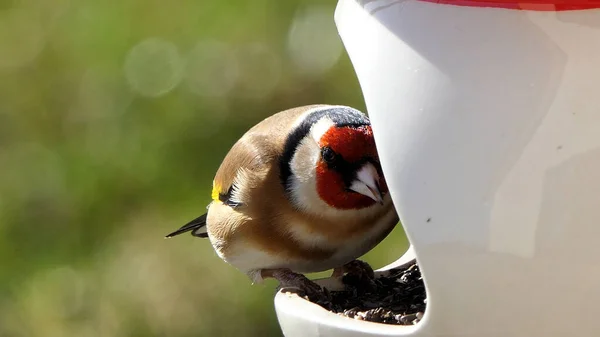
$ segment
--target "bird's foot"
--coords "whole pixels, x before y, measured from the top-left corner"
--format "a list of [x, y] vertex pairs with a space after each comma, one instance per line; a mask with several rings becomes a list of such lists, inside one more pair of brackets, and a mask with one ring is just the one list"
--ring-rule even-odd
[[334, 269], [332, 277], [341, 277], [344, 284], [371, 289], [375, 286], [374, 280], [375, 276], [372, 267], [367, 263], [363, 261], [359, 260], [354, 260], [340, 267]]
[[270, 277], [279, 281], [279, 285], [277, 290], [286, 289], [294, 290], [302, 296], [306, 296], [311, 299], [320, 298], [325, 296], [322, 287], [301, 274], [295, 273], [288, 269], [280, 268], [282, 269], [267, 269], [261, 270], [261, 276], [264, 278]]

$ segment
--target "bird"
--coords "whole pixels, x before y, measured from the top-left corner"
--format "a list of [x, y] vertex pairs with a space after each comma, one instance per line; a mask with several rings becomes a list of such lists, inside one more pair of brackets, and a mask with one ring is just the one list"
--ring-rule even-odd
[[382, 170], [369, 118], [357, 109], [341, 105], [315, 104], [288, 109], [271, 115], [247, 131], [232, 147], [223, 160], [214, 177], [210, 203], [205, 213], [165, 237], [169, 238], [188, 232], [196, 237], [208, 238], [219, 257], [248, 276], [253, 283], [262, 283], [265, 278], [277, 279], [280, 288], [295, 288], [310, 294], [322, 289], [304, 275], [333, 269], [332, 276], [339, 277], [349, 272], [366, 272], [372, 278], [373, 270], [367, 263], [357, 259], [378, 245], [389, 234], [399, 221]]

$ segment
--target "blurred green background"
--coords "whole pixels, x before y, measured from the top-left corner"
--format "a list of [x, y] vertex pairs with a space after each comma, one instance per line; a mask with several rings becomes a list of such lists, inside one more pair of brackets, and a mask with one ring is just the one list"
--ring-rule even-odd
[[[253, 286], [247, 277], [220, 260], [207, 242], [187, 235], [164, 241], [163, 236], [203, 212], [209, 200], [213, 175], [226, 152], [249, 127], [277, 111], [296, 106], [317, 103], [344, 104], [364, 110], [363, 98], [352, 67], [337, 35], [333, 18], [336, 1], [259, 0], [245, 1], [201, 0], [160, 1], [156, 0], [25, 0], [0, 2], [0, 336], [281, 336], [272, 302], [276, 281]], [[399, 227], [382, 244], [364, 258], [378, 268], [405, 252], [406, 240]]]

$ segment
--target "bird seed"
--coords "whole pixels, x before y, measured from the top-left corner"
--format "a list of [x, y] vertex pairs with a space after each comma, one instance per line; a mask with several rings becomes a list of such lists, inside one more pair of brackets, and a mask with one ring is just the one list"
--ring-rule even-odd
[[422, 318], [426, 308], [426, 295], [423, 280], [418, 266], [415, 262], [402, 268], [390, 270], [388, 275], [378, 277], [374, 279], [357, 278], [352, 275], [345, 275], [343, 279], [346, 289], [342, 291], [324, 291], [324, 296], [320, 298], [312, 298], [311, 301], [336, 314], [354, 319], [387, 324], [404, 325], [413, 325], [418, 323]]

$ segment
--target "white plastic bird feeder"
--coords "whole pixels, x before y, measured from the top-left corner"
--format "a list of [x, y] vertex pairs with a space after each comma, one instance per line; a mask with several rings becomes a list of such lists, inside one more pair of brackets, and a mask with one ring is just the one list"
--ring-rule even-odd
[[339, 0], [335, 20], [361, 84], [390, 191], [413, 248], [403, 259], [415, 253], [426, 283], [428, 302], [423, 320], [414, 326], [396, 326], [355, 320], [339, 316], [298, 297], [279, 293], [274, 301], [283, 332], [287, 337], [336, 336], [471, 336], [475, 337], [544, 336], [600, 336], [600, 151], [600, 8], [600, 1], [532, 0], [526, 2], [471, 0]]

